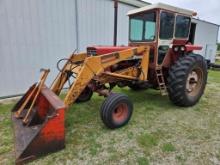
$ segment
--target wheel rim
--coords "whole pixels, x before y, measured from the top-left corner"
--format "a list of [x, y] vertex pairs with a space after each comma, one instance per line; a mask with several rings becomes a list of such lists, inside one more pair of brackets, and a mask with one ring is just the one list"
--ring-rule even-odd
[[124, 103], [120, 103], [122, 104], [118, 104], [114, 110], [113, 113], [113, 118], [114, 122], [118, 123], [122, 123], [127, 119], [128, 115], [128, 106]]
[[189, 96], [196, 96], [200, 91], [202, 86], [203, 78], [203, 73], [201, 69], [202, 68], [196, 68], [192, 70], [189, 74], [187, 78], [186, 87], [186, 91]]

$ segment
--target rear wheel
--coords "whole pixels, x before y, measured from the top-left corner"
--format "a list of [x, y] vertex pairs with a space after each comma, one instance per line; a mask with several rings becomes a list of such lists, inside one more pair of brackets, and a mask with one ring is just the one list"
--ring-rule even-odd
[[76, 101], [77, 103], [89, 101], [91, 98], [93, 94], [93, 91], [88, 87], [87, 86], [79, 96]]
[[180, 106], [184, 106], [186, 107], [195, 105], [199, 100], [204, 92], [207, 80], [207, 67], [205, 59], [200, 55], [194, 54], [190, 54], [190, 55], [182, 57], [171, 67], [169, 71], [168, 84], [168, 91], [170, 100], [176, 105]]
[[112, 129], [121, 127], [128, 123], [131, 117], [133, 109], [133, 105], [132, 103], [126, 95], [122, 94], [118, 94], [114, 93], [114, 94], [109, 95], [103, 103], [101, 107], [100, 112], [101, 118], [103, 122], [107, 127]]

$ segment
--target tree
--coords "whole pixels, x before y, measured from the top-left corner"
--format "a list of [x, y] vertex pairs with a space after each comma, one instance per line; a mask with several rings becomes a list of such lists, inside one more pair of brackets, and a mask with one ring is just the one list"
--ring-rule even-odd
[[220, 51], [220, 43], [218, 43], [217, 46], [218, 46], [217, 50]]

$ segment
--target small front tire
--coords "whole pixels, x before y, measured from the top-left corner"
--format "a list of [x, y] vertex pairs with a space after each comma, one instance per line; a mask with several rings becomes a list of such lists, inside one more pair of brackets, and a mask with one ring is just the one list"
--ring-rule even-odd
[[108, 128], [113, 129], [121, 127], [128, 123], [131, 117], [133, 110], [133, 105], [132, 103], [126, 95], [122, 94], [118, 94], [114, 93], [115, 94], [110, 94], [103, 103], [100, 110], [100, 115], [103, 122]]

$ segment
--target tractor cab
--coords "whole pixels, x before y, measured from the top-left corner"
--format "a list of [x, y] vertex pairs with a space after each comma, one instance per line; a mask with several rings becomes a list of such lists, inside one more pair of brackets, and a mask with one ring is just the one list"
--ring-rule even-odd
[[[189, 35], [191, 23], [191, 17], [197, 14], [193, 11], [188, 10], [175, 7], [166, 4], [160, 3], [151, 5], [130, 11], [128, 12], [129, 20], [129, 45], [132, 46], [146, 45], [146, 44], [151, 46], [150, 57], [150, 67], [161, 66], [169, 67], [176, 59], [176, 57], [186, 52], [186, 46], [188, 42]], [[194, 49], [198, 49], [198, 47], [194, 47]]]

